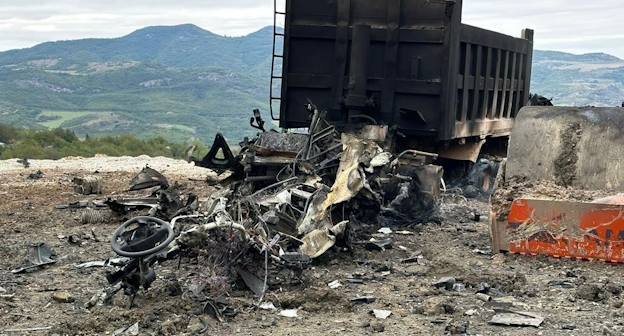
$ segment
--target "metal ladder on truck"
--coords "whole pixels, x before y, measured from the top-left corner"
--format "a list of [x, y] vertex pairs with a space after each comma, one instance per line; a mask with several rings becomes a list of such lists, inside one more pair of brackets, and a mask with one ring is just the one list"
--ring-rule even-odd
[[278, 20], [278, 16], [282, 16], [284, 17], [287, 15], [284, 8], [284, 12], [278, 11], [277, 6], [278, 0], [274, 0], [274, 13], [273, 36], [272, 59], [271, 69], [270, 90], [270, 108], [271, 118], [274, 120], [280, 120], [279, 116], [276, 118], [274, 114], [274, 102], [279, 101], [281, 106], [282, 97], [281, 96], [281, 90], [279, 96], [274, 96], [274, 86], [276, 81], [279, 80], [280, 84], [283, 84], [283, 72], [278, 75], [275, 74], [275, 63], [277, 59], [282, 59], [282, 72], [283, 70], [283, 61], [284, 59], [283, 50], [281, 54], [277, 54], [276, 47], [278, 38], [284, 39], [285, 35], [282, 31], [282, 33], [278, 32], [277, 22]]

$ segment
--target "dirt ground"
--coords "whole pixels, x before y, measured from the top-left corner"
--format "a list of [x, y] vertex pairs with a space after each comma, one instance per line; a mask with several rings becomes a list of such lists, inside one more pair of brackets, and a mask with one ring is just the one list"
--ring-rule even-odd
[[[243, 288], [234, 288], [225, 299], [238, 315], [224, 322], [219, 322], [206, 315], [202, 318], [209, 324], [205, 335], [373, 335], [444, 335], [466, 326], [468, 335], [624, 335], [623, 272], [621, 265], [509, 255], [492, 255], [489, 246], [488, 225], [489, 205], [479, 201], [468, 201], [456, 195], [445, 195], [440, 211], [441, 222], [392, 229], [393, 249], [369, 253], [360, 243], [351, 251], [333, 250], [315, 261], [309, 269], [304, 270], [304, 284], [296, 286], [285, 285], [268, 293], [264, 300], [274, 304], [278, 311], [264, 310], [256, 308], [258, 298]], [[81, 200], [101, 199], [109, 195], [141, 196], [147, 192], [127, 193], [128, 181], [147, 164], [160, 171], [170, 180], [188, 184], [186, 189], [206, 199], [213, 190], [203, 180], [212, 173], [182, 162], [159, 158], [99, 158], [95, 159], [76, 159], [61, 161], [33, 161], [30, 168], [24, 169], [14, 160], [0, 161], [0, 249], [0, 335], [114, 335], [116, 330], [138, 323], [140, 335], [192, 335], [203, 326], [198, 318], [189, 313], [199, 308], [198, 304], [172, 292], [171, 287], [177, 278], [177, 261], [156, 266], [157, 280], [149, 291], [138, 293], [134, 308], [128, 309], [128, 298], [119, 292], [111, 304], [87, 309], [86, 304], [96, 292], [107, 286], [103, 268], [76, 268], [79, 263], [116, 257], [108, 245], [111, 234], [125, 219], [111, 216], [107, 223], [87, 226], [79, 222], [79, 210], [56, 210], [54, 206]], [[476, 297], [477, 287], [484, 282], [495, 288], [490, 293], [497, 302], [512, 303], [516, 308], [543, 316], [545, 320], [539, 329], [488, 325], [494, 311]], [[23, 265], [26, 257], [26, 245], [45, 241], [56, 253], [57, 263], [28, 273], [12, 275], [11, 270]], [[92, 174], [96, 171], [104, 180], [104, 195], [87, 197], [74, 194], [71, 179], [75, 175]], [[464, 292], [433, 288], [432, 282], [448, 276], [465, 285]], [[390, 310], [392, 314], [385, 320], [375, 318], [370, 312], [374, 309]], [[350, 300], [363, 296], [375, 296], [375, 302], [353, 305]], [[74, 301], [63, 303], [55, 301], [51, 296], [62, 293], [70, 294]], [[283, 317], [278, 314], [283, 309], [298, 309], [298, 317]], [[51, 327], [43, 331], [15, 332], [5, 330], [38, 327]], [[28, 175], [39, 170], [45, 174], [41, 180], [28, 180]], [[405, 259], [419, 255], [424, 256], [415, 263], [401, 263]], [[353, 277], [364, 278], [363, 283], [351, 283], [346, 280]], [[332, 289], [327, 285], [337, 279], [342, 286]], [[566, 286], [548, 284], [554, 280], [566, 281]], [[78, 243], [71, 244], [68, 237], [78, 235]], [[188, 260], [182, 259], [181, 268], [186, 267]], [[410, 231], [409, 235], [396, 233], [401, 230]], [[374, 234], [377, 228], [363, 236]]]

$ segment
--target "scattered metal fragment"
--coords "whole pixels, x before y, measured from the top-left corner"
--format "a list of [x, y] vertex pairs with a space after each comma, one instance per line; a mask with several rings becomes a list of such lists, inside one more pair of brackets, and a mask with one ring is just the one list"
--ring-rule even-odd
[[544, 318], [541, 316], [533, 313], [527, 312], [516, 311], [506, 310], [495, 310], [496, 314], [488, 323], [495, 325], [515, 326], [528, 327], [526, 326], [534, 327], [538, 327], [544, 322]]
[[452, 335], [461, 334], [466, 334], [468, 331], [469, 326], [469, 322], [465, 322], [463, 323], [452, 323], [446, 326], [445, 328], [445, 332]]
[[[261, 114], [259, 109], [254, 109], [253, 111], [254, 115], [250, 120], [250, 126], [251, 126], [263, 132], [267, 132], [264, 128], [265, 123], [262, 119]], [[255, 125], [254, 123], [255, 120]]]
[[169, 183], [165, 176], [159, 172], [149, 167], [145, 167], [140, 173], [129, 182], [130, 186], [131, 186], [130, 191], [136, 191], [151, 188], [157, 186], [164, 189], [169, 189]]
[[369, 304], [374, 302], [378, 299], [376, 297], [372, 296], [362, 296], [364, 297], [359, 297], [352, 299], [351, 300], [351, 304]]
[[130, 211], [144, 209], [156, 209], [159, 205], [158, 198], [154, 197], [148, 197], [146, 198], [137, 198], [133, 199], [119, 198], [116, 199], [112, 198], [108, 198], [105, 202], [113, 211], [120, 214], [124, 214]]
[[206, 332], [208, 330], [209, 326], [207, 322], [200, 316], [199, 315], [195, 315], [202, 324], [202, 328], [195, 331], [195, 334], [202, 334]]
[[286, 252], [282, 254], [281, 253], [280, 258], [290, 265], [299, 265], [301, 266], [310, 264], [313, 260], [308, 256], [303, 253], [299, 252]]
[[116, 336], [135, 336], [139, 335], [139, 324], [137, 321], [136, 323], [129, 327], [125, 328], [121, 328], [114, 331], [113, 335]]
[[567, 281], [555, 280], [553, 280], [548, 283], [549, 286], [562, 286], [560, 287], [571, 289], [569, 288], [573, 288], [576, 286], [572, 283]]
[[83, 224], [95, 224], [106, 223], [108, 220], [108, 216], [103, 213], [103, 212], [93, 209], [87, 208], [80, 212], [80, 222]]
[[339, 223], [330, 229], [319, 230], [315, 230], [302, 238], [303, 243], [300, 247], [301, 252], [313, 259], [318, 257], [323, 254], [335, 244], [337, 236], [339, 236], [343, 234], [349, 221]]
[[49, 245], [44, 243], [38, 243], [40, 244], [31, 245], [27, 247], [27, 252], [29, 256], [29, 261], [31, 265], [16, 269], [12, 270], [11, 273], [15, 274], [24, 272], [39, 267], [56, 263], [56, 260], [52, 260], [52, 253], [51, 249]]
[[365, 244], [365, 248], [370, 251], [384, 251], [387, 249], [392, 249], [392, 246], [393, 247], [391, 238], [379, 239], [372, 238], [370, 241]]
[[347, 278], [346, 281], [353, 284], [363, 284], [368, 281], [371, 281], [371, 279], [356, 277], [349, 277], [351, 278]]
[[59, 205], [55, 206], [55, 208], [60, 210], [67, 209], [79, 209], [90, 208], [94, 209], [101, 208], [105, 208], [109, 206], [105, 203], [100, 201], [76, 201], [78, 202], [74, 202], [67, 204]]
[[22, 158], [24, 159], [19, 159], [16, 161], [24, 166], [24, 168], [29, 168], [30, 166], [30, 162], [29, 164], [28, 158]]
[[131, 259], [127, 258], [112, 258], [114, 259], [110, 259], [101, 261], [96, 261], [88, 262], [76, 265], [77, 268], [86, 268], [97, 267], [118, 266], [122, 266]]
[[260, 296], [263, 295], [267, 288], [266, 287], [264, 282], [260, 278], [253, 274], [245, 270], [241, 269], [238, 272], [241, 277], [249, 289], [253, 291], [256, 295]]
[[34, 173], [29, 174], [28, 178], [31, 179], [37, 180], [40, 179], [44, 177], [44, 173], [40, 170]]
[[205, 303], [202, 312], [211, 316], [216, 320], [220, 322], [224, 322], [225, 320], [223, 316], [223, 308], [224, 304], [218, 300], [207, 299]]
[[455, 283], [452, 288], [452, 290], [458, 292], [462, 292], [466, 290], [466, 288], [464, 284], [459, 283]]
[[213, 169], [216, 171], [221, 172], [229, 170], [236, 171], [242, 171], [242, 166], [237, 158], [233, 154], [227, 142], [222, 134], [218, 133], [215, 137], [214, 141], [209, 152], [201, 161], [195, 159], [194, 161], [197, 166]]
[[436, 287], [437, 288], [444, 288], [448, 290], [453, 290], [453, 288], [456, 283], [456, 279], [452, 277], [443, 277], [433, 283], [432, 286]]
[[490, 292], [491, 286], [487, 283], [483, 282], [478, 284], [477, 293], [479, 293], [488, 294], [489, 290]]
[[4, 332], [19, 332], [38, 331], [49, 330], [53, 328], [50, 326], [48, 327], [40, 327], [24, 328], [6, 329], [2, 331]]
[[419, 252], [408, 258], [404, 259], [403, 258], [400, 262], [403, 264], [418, 263], [420, 263], [424, 258], [420, 252], [419, 250]]
[[482, 293], [477, 293], [476, 296], [477, 299], [484, 302], [488, 302], [492, 301], [492, 297], [486, 294]]

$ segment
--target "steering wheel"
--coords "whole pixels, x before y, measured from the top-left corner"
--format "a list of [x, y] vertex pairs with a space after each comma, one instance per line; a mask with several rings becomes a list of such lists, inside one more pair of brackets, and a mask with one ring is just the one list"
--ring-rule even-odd
[[[111, 246], [114, 252], [121, 256], [131, 258], [138, 258], [148, 256], [154, 254], [163, 250], [174, 240], [175, 236], [174, 232], [170, 225], [166, 222], [157, 218], [141, 216], [131, 219], [120, 226], [114, 233], [111, 239]], [[160, 225], [156, 232], [147, 237], [134, 242], [121, 245], [118, 242], [119, 239], [129, 226], [135, 223], [144, 224], [151, 223], [149, 222], [155, 223]]]

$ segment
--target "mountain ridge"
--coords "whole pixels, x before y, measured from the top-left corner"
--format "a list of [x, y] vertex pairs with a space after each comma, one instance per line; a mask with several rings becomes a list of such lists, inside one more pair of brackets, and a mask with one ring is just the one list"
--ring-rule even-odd
[[[240, 127], [256, 107], [267, 112], [273, 38], [273, 26], [268, 26], [245, 36], [235, 37], [221, 36], [192, 24], [173, 26], [158, 26], [146, 27], [117, 38], [46, 42], [30, 48], [0, 52], [0, 122], [31, 127], [48, 127], [58, 125], [72, 129], [78, 134], [105, 135], [129, 132], [144, 138], [159, 134], [177, 141], [187, 141], [195, 137], [210, 143], [216, 132], [224, 132], [226, 137], [237, 141], [243, 137], [253, 135], [255, 131], [249, 127]], [[532, 91], [553, 98], [556, 104], [567, 105], [619, 106], [624, 97], [624, 60], [604, 53], [590, 53], [578, 55], [555, 51], [536, 50], [534, 55]], [[72, 111], [71, 117], [63, 111]]]

